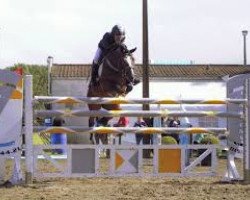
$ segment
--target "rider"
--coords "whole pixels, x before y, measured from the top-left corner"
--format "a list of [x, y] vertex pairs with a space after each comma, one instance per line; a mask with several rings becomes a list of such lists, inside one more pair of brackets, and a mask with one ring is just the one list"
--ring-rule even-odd
[[[121, 45], [125, 48], [127, 48], [125, 44], [124, 45], [125, 37], [125, 28], [119, 25], [114, 25], [111, 31], [112, 32], [106, 32], [101, 40], [98, 45], [98, 48], [95, 55], [92, 66], [91, 79], [91, 83], [94, 83], [92, 84], [97, 85], [98, 83], [98, 73], [99, 67], [103, 60], [103, 59], [114, 45]], [[140, 82], [140, 80], [136, 78], [134, 78], [133, 82], [127, 81], [127, 93], [131, 91], [134, 85]]]

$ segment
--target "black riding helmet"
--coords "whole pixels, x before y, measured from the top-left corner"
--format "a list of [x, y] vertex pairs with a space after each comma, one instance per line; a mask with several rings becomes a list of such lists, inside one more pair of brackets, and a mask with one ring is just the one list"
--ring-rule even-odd
[[113, 36], [116, 35], [121, 35], [125, 36], [125, 30], [123, 26], [120, 25], [116, 25], [112, 28], [111, 33]]

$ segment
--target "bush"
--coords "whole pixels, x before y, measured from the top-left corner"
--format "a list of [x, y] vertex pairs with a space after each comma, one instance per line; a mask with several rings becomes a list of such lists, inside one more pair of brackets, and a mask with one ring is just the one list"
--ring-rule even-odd
[[201, 141], [200, 143], [203, 144], [219, 144], [219, 139], [213, 135], [206, 135]]
[[175, 140], [176, 139], [170, 136], [164, 136], [162, 139], [162, 144], [177, 144], [177, 141]]

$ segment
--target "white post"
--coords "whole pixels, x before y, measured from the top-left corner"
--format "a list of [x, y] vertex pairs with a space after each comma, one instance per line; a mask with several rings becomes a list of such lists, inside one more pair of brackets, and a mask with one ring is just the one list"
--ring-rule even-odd
[[32, 75], [26, 75], [25, 78], [25, 108], [24, 106], [25, 112], [25, 152], [26, 170], [25, 179], [27, 184], [32, 183], [34, 168], [33, 170], [34, 165], [33, 151], [33, 104], [32, 106], [33, 94]]
[[245, 110], [245, 117], [244, 121], [245, 129], [243, 145], [243, 153], [244, 177], [244, 182], [248, 184], [250, 184], [250, 148], [249, 123], [249, 113], [250, 97], [249, 99], [250, 93], [250, 89], [249, 85], [250, 83], [249, 79], [246, 79], [245, 84], [245, 96], [247, 99], [248, 100], [246, 105], [244, 106]]
[[51, 70], [53, 63], [53, 57], [51, 56], [50, 55], [47, 59], [48, 74], [48, 95], [51, 95]]

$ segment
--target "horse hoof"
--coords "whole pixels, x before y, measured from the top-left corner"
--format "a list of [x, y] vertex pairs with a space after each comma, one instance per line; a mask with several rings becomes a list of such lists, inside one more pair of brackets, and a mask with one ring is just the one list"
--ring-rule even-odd
[[136, 85], [141, 82], [140, 79], [136, 78], [134, 78], [133, 83], [133, 85]]

